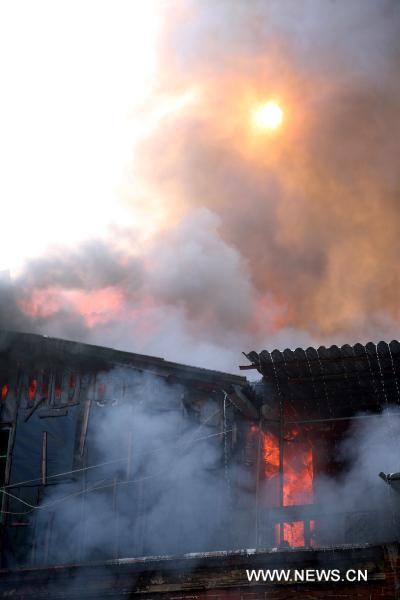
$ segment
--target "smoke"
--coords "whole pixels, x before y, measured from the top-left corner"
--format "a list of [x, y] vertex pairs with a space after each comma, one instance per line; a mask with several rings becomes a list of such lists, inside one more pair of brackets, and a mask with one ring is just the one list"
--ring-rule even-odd
[[[400, 283], [398, 263], [400, 122], [398, 118], [400, 87], [397, 71], [400, 49], [400, 10], [397, 1], [351, 0], [345, 3], [284, 0], [267, 2], [195, 1], [171, 4], [160, 45], [156, 100], [194, 90], [188, 101], [158, 121], [141, 143], [132, 165], [132, 179], [138, 177], [150, 200], [161, 205], [167, 216], [155, 231], [144, 244], [137, 228], [115, 231], [105, 241], [92, 240], [72, 250], [60, 248], [27, 263], [20, 275], [0, 287], [0, 325], [9, 329], [26, 330], [102, 344], [226, 370], [236, 370], [242, 349], [351, 342], [397, 336], [400, 318], [397, 295]], [[251, 128], [251, 111], [270, 97], [278, 99], [284, 109], [284, 126], [272, 136]], [[137, 192], [128, 181], [124, 196], [128, 209], [137, 207]]]
[[[268, 479], [262, 479], [256, 486], [257, 451], [248, 435], [258, 429], [242, 417], [222, 391], [204, 391], [167, 382], [158, 377], [120, 367], [97, 375], [94, 387], [88, 393], [92, 399], [82, 455], [82, 435], [77, 427], [79, 407], [71, 407], [67, 418], [45, 420], [33, 415], [28, 424], [22, 414], [13, 455], [12, 495], [7, 509], [28, 525], [19, 539], [11, 532], [6, 554], [7, 564], [58, 564], [129, 557], [149, 556], [250, 548], [271, 548], [277, 546], [275, 522], [296, 523], [314, 521], [314, 546], [389, 542], [398, 538], [400, 527], [400, 493], [379, 478], [379, 472], [399, 472], [398, 451], [400, 435], [400, 419], [397, 407], [390, 407], [380, 415], [359, 415], [343, 437], [343, 421], [332, 431], [332, 424], [313, 424], [301, 430], [303, 436], [285, 436], [284, 458], [290, 456], [291, 470], [304, 475], [304, 435], [313, 447], [313, 497], [308, 499], [305, 486], [290, 496], [294, 502], [282, 509], [276, 493], [272, 502], [270, 493], [279, 479], [279, 450], [269, 455]], [[32, 434], [39, 441], [45, 429], [48, 435], [47, 486], [31, 485], [32, 467], [40, 465], [41, 443], [29, 444]], [[27, 463], [26, 445], [32, 449]], [[39, 504], [39, 509], [29, 509], [29, 505]], [[17, 486], [22, 480], [27, 486]]]
[[[260, 307], [252, 283], [247, 262], [234, 247], [219, 237], [220, 219], [208, 209], [199, 208], [142, 249], [129, 253], [118, 248], [117, 244], [94, 240], [75, 249], [55, 248], [51, 256], [31, 259], [16, 279], [6, 278], [0, 290], [0, 314], [0, 326], [6, 329], [24, 330], [147, 353], [165, 356], [170, 359], [228, 370], [236, 369], [240, 359], [239, 348], [248, 348], [259, 335], [258, 328], [262, 320], [280, 333], [274, 323], [282, 311], [271, 301]], [[125, 232], [126, 239], [134, 246], [131, 232]]]
[[[38, 562], [62, 563], [129, 557], [165, 555], [255, 547], [255, 519], [258, 520], [258, 546], [264, 548], [276, 546], [275, 529], [271, 527], [273, 507], [268, 506], [266, 483], [260, 485], [257, 518], [255, 512], [256, 494], [254, 465], [246, 464], [244, 443], [241, 437], [239, 452], [232, 447], [233, 406], [223, 407], [223, 395], [211, 392], [207, 399], [176, 385], [147, 374], [133, 374], [123, 368], [99, 376], [98, 382], [106, 382], [105, 395], [92, 404], [85, 446], [84, 467], [89, 467], [75, 479], [47, 487], [34, 523]], [[399, 518], [400, 496], [377, 476], [381, 472], [398, 472], [398, 442], [400, 434], [400, 420], [391, 407], [380, 415], [361, 415], [343, 438], [336, 441], [336, 456], [323, 456], [329, 462], [336, 461], [340, 468], [335, 475], [327, 470], [315, 473], [313, 507], [291, 505], [284, 522], [289, 523], [312, 519], [315, 523], [314, 546], [386, 542], [396, 539], [400, 526]], [[314, 460], [321, 460], [320, 452], [314, 446]], [[322, 440], [320, 433], [314, 432], [314, 440]], [[39, 554], [46, 547], [46, 559]], [[297, 460], [301, 462], [301, 452], [296, 452]], [[64, 451], [54, 445], [54, 452]]]
[[[327, 450], [314, 448], [314, 461], [327, 462], [314, 473], [313, 495], [316, 537], [313, 544], [320, 546], [347, 544], [389, 542], [397, 539], [400, 529], [400, 495], [395, 486], [386, 485], [378, 475], [382, 471], [386, 473], [399, 472], [398, 453], [399, 449], [400, 419], [397, 407], [391, 406], [378, 415], [360, 414], [342, 438], [337, 436], [333, 449], [334, 454], [325, 455]], [[310, 519], [310, 513], [300, 507], [294, 507], [293, 520]], [[321, 434], [317, 428], [313, 435], [314, 441], [327, 437], [326, 430]]]
[[[399, 467], [397, 458], [399, 447], [400, 419], [397, 407], [390, 407], [378, 416], [361, 419], [351, 429], [339, 450], [339, 460], [350, 467], [339, 480], [334, 495], [332, 499], [336, 506], [340, 506], [342, 510], [374, 510], [382, 515], [386, 510], [390, 516], [389, 528], [394, 526], [399, 527], [399, 515], [393, 515], [394, 509], [398, 510], [400, 498], [395, 490], [383, 484], [377, 475], [382, 471], [389, 473], [398, 471]], [[321, 491], [323, 499], [332, 492], [332, 486], [321, 480]], [[376, 525], [378, 531], [360, 532], [363, 536], [385, 535], [385, 531], [379, 531], [379, 521]]]
[[[221, 217], [221, 236], [247, 260], [256, 294], [269, 297], [284, 310], [283, 325], [307, 331], [317, 340], [363, 340], [398, 330], [399, 313], [395, 299], [398, 286], [398, 213], [399, 121], [397, 117], [400, 97], [397, 69], [399, 49], [400, 10], [397, 2], [320, 2], [272, 2], [193, 2], [179, 25], [172, 27], [166, 42], [166, 85], [187, 86], [196, 82], [202, 91], [199, 102], [157, 131], [143, 155], [143, 170], [156, 187], [158, 183], [188, 210], [195, 206], [206, 206]], [[271, 96], [279, 99], [286, 113], [283, 128], [273, 137], [249, 132], [249, 110]], [[150, 159], [159, 147], [172, 148], [155, 161]]]
[[[123, 369], [116, 369], [102, 378], [107, 384], [105, 396], [92, 404], [85, 447], [85, 466], [100, 465], [84, 472], [76, 480], [47, 487], [35, 525], [38, 547], [43, 548], [47, 542], [48, 560], [56, 563], [109, 558], [167, 554], [223, 549], [229, 547], [229, 488], [224, 459], [224, 425], [221, 419], [222, 396], [211, 392], [208, 401], [188, 400], [188, 391], [177, 385], [170, 385], [149, 374], [134, 374]], [[88, 491], [82, 494], [84, 480]], [[48, 531], [51, 518], [51, 537]], [[124, 386], [124, 400], [120, 395]], [[231, 429], [226, 434], [231, 439]]]

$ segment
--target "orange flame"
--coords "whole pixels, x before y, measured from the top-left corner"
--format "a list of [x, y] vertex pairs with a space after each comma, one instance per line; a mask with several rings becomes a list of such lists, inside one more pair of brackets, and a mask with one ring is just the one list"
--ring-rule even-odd
[[274, 435], [269, 432], [267, 433], [261, 432], [262, 436], [262, 442], [264, 465], [264, 471], [266, 479], [270, 479], [279, 473], [280, 456], [279, 455], [279, 445], [277, 439]]
[[28, 394], [29, 402], [34, 402], [36, 396], [37, 386], [37, 380], [36, 378], [32, 378], [30, 381], [28, 390]]
[[[301, 547], [305, 545], [304, 532], [304, 521], [296, 521], [294, 522], [287, 522], [283, 523], [283, 540], [288, 543], [292, 547]], [[277, 544], [281, 543], [281, 524], [277, 524], [276, 529], [276, 534]]]
[[[292, 547], [305, 547], [305, 521], [295, 521], [293, 522], [283, 522], [283, 541], [287, 542]], [[312, 547], [314, 544], [315, 521], [310, 519], [309, 524], [309, 543]], [[281, 544], [281, 524], [277, 523], [275, 528], [276, 543]]]
[[290, 441], [286, 441], [284, 449], [284, 474], [283, 497], [283, 505], [286, 506], [302, 504], [313, 504], [313, 458], [311, 446], [307, 440], [301, 439], [301, 430], [297, 428], [291, 431]]
[[7, 397], [8, 391], [8, 383], [4, 383], [1, 388], [1, 401], [5, 401]]
[[[288, 506], [313, 503], [313, 456], [311, 444], [302, 434], [302, 430], [294, 427], [285, 438], [283, 457], [283, 506]], [[264, 479], [270, 481], [279, 474], [280, 462], [279, 440], [276, 435], [271, 432], [260, 432], [254, 424], [251, 428], [251, 435], [260, 434], [262, 442], [263, 466]], [[283, 523], [283, 538], [291, 547], [305, 546], [305, 523], [301, 521]], [[312, 545], [315, 531], [315, 521], [309, 521], [310, 541]], [[276, 533], [278, 544], [281, 540], [281, 527], [277, 524]]]

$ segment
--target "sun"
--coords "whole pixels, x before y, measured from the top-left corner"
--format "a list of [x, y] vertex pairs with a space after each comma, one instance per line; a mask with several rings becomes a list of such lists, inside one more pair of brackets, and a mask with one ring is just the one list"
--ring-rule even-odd
[[258, 129], [265, 130], [274, 130], [278, 129], [281, 125], [283, 121], [283, 111], [281, 107], [275, 100], [270, 100], [264, 104], [263, 104], [256, 109], [253, 114], [253, 120], [254, 124]]

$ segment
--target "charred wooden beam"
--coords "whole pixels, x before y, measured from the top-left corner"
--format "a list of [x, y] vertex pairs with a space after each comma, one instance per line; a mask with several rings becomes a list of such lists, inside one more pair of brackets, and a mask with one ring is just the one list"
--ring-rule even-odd
[[25, 417], [25, 421], [26, 423], [40, 405], [44, 402], [45, 398], [43, 397], [42, 397], [29, 409]]
[[53, 408], [41, 410], [38, 414], [39, 418], [58, 417], [62, 417], [67, 415], [68, 414], [68, 410], [66, 409]]
[[233, 391], [229, 395], [232, 400], [233, 404], [238, 407], [241, 412], [247, 417], [252, 420], [259, 419], [259, 412], [248, 397], [245, 394], [240, 386], [234, 384], [232, 385]]

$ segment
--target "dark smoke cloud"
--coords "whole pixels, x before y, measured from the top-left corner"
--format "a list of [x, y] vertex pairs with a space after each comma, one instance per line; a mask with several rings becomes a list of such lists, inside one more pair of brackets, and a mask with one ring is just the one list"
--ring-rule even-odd
[[[219, 235], [220, 222], [217, 216], [206, 209], [199, 209], [186, 217], [148, 245], [143, 253], [133, 256], [118, 250], [113, 242], [91, 242], [69, 251], [64, 248], [55, 250], [53, 254], [29, 261], [17, 279], [6, 278], [0, 293], [0, 306], [4, 306], [4, 318], [1, 322], [2, 328], [39, 333], [116, 347], [121, 349], [160, 355], [175, 360], [229, 370], [237, 368], [241, 348], [249, 346], [251, 339], [247, 331], [253, 327], [256, 299], [246, 262], [234, 248], [223, 241]], [[87, 299], [98, 292], [106, 292], [92, 305], [86, 307]], [[118, 303], [117, 309], [113, 310], [113, 299], [116, 295]], [[71, 297], [70, 292], [79, 296]]]
[[159, 241], [151, 251], [154, 266], [149, 275], [149, 286], [151, 293], [163, 303], [182, 306], [195, 327], [207, 322], [210, 334], [213, 328], [217, 336], [227, 331], [239, 332], [250, 325], [250, 320], [254, 310], [254, 297], [246, 263], [235, 249], [222, 241], [218, 234], [219, 219], [207, 210], [201, 210], [182, 221], [181, 225]]
[[88, 334], [88, 329], [83, 318], [74, 311], [64, 310], [59, 310], [49, 316], [31, 315], [21, 308], [23, 300], [26, 298], [27, 290], [23, 284], [21, 287], [13, 282], [8, 276], [3, 275], [0, 281], [0, 329], [13, 331], [45, 334], [49, 334], [70, 339], [84, 339]]
[[[229, 370], [236, 369], [241, 350], [375, 340], [398, 335], [400, 316], [397, 297], [400, 286], [398, 259], [400, 254], [399, 229], [400, 85], [397, 71], [400, 54], [400, 8], [397, 1], [350, 0], [346, 2], [278, 0], [269, 2], [221, 1], [174, 3], [165, 26], [159, 69], [159, 92], [167, 95], [193, 89], [198, 91], [197, 100], [165, 118], [143, 143], [134, 169], [157, 198], [181, 217], [160, 230], [148, 246], [133, 254], [121, 249], [117, 239], [89, 242], [73, 251], [59, 250], [28, 263], [19, 278], [0, 284], [0, 327], [27, 330], [119, 347]], [[286, 110], [283, 128], [273, 137], [255, 135], [249, 125], [249, 109], [270, 96], [277, 96]], [[99, 304], [89, 316], [78, 308], [65, 291], [93, 294]], [[102, 290], [118, 299], [119, 309], [109, 308]], [[124, 241], [136, 249], [135, 231], [123, 232]], [[46, 292], [62, 297], [50, 311]]]
[[[166, 44], [166, 85], [179, 87], [197, 85], [204, 91], [200, 102], [175, 119], [149, 141], [143, 167], [145, 174], [151, 161], [151, 178], [157, 174], [165, 189], [167, 181], [186, 208], [205, 205], [221, 217], [223, 237], [247, 259], [257, 292], [271, 295], [279, 305], [287, 306], [286, 325], [310, 331], [316, 340], [351, 339], [385, 335], [390, 328], [398, 330], [399, 312], [396, 299], [400, 283], [398, 267], [399, 191], [397, 175], [399, 169], [400, 143], [400, 86], [397, 74], [400, 49], [400, 8], [398, 3], [361, 1], [312, 3], [307, 1], [239, 2], [193, 2], [179, 25], [170, 29]], [[245, 128], [232, 123], [237, 112], [237, 104], [250, 90], [256, 98], [278, 95], [287, 107], [287, 119], [280, 135], [259, 144], [255, 153], [247, 151]], [[174, 148], [155, 163], [150, 160], [159, 147], [167, 147], [167, 139]]]
[[140, 287], [141, 281], [141, 265], [139, 260], [130, 259], [113, 248], [110, 244], [103, 241], [96, 240], [84, 243], [78, 249], [67, 251], [63, 248], [54, 248], [51, 255], [31, 260], [20, 277], [20, 281], [29, 288], [36, 289], [52, 287], [59, 287], [65, 289], [95, 290], [111, 286], [119, 286], [127, 290]]

